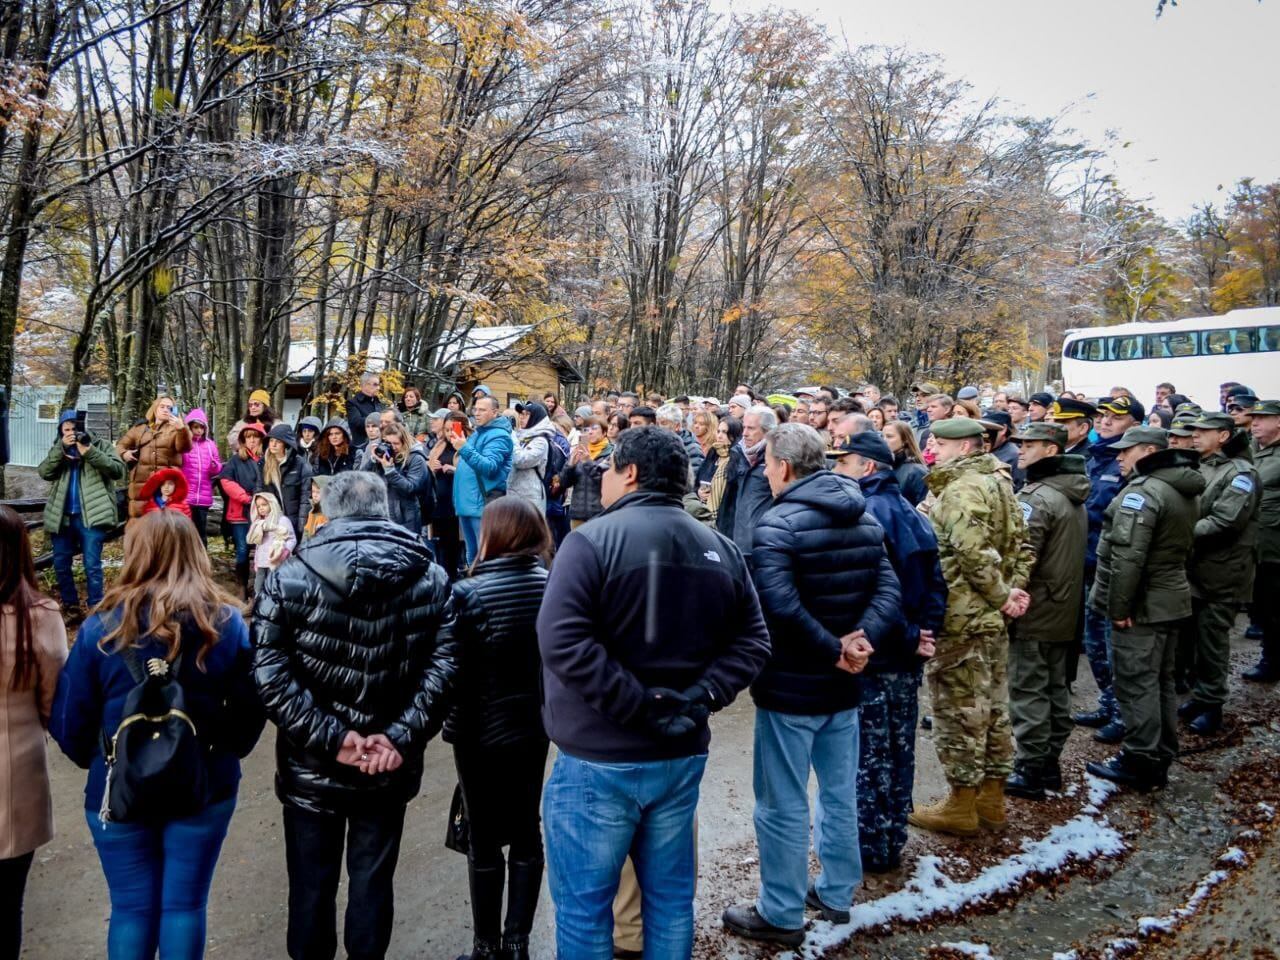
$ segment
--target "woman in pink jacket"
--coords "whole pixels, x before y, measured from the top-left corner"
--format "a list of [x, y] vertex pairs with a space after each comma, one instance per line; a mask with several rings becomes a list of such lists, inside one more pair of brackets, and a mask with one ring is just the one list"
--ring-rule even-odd
[[222, 463], [216, 443], [209, 437], [207, 417], [202, 409], [194, 408], [186, 415], [185, 421], [191, 433], [191, 448], [184, 456], [181, 469], [186, 478], [188, 486], [187, 502], [202, 543], [207, 547], [207, 516], [213, 501], [213, 480], [222, 471]]

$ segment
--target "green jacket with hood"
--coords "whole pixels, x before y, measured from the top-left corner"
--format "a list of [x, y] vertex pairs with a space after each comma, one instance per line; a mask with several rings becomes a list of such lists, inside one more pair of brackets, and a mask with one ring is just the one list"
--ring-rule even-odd
[[1088, 541], [1088, 515], [1086, 503], [1091, 488], [1084, 457], [1077, 455], [1052, 456], [1033, 464], [1026, 470], [1026, 481], [1018, 496], [1028, 533], [1029, 544], [1035, 558], [1027, 588], [1031, 596], [1031, 604], [1026, 614], [1011, 624], [1011, 639], [1032, 642], [1070, 643], [1075, 640], [1084, 588], [1084, 559]]
[[1249, 436], [1237, 430], [1220, 451], [1201, 459], [1201, 472], [1205, 480], [1205, 488], [1199, 499], [1199, 517], [1195, 526], [1195, 541], [1189, 572], [1193, 597], [1219, 601], [1247, 602], [1252, 598], [1259, 512], [1261, 505], [1262, 485], [1255, 464], [1243, 455], [1249, 448]]
[[1091, 607], [1114, 622], [1131, 619], [1136, 623], [1164, 623], [1183, 619], [1193, 612], [1187, 566], [1193, 546], [1195, 526], [1199, 516], [1197, 498], [1206, 485], [1199, 469], [1199, 459], [1194, 450], [1164, 449], [1139, 460], [1127, 485], [1117, 494], [1106, 511], [1099, 547], [1096, 577], [1090, 597]]
[[70, 487], [72, 470], [80, 470], [81, 517], [90, 528], [112, 528], [119, 522], [115, 490], [116, 483], [124, 479], [128, 468], [109, 440], [94, 438], [83, 461], [67, 457], [60, 437], [54, 443], [43, 462], [37, 468], [38, 476], [51, 483], [43, 516], [44, 529], [51, 534], [60, 532], [66, 513], [66, 502]]

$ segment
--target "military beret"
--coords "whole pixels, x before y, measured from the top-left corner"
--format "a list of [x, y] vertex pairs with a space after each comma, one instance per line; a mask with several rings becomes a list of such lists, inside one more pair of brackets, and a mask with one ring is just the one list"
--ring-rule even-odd
[[956, 399], [961, 399], [976, 400], [979, 396], [979, 392], [977, 388], [973, 386], [964, 386], [957, 392]]
[[1055, 421], [1063, 421], [1084, 418], [1093, 419], [1097, 413], [1097, 409], [1089, 402], [1067, 398], [1054, 401], [1050, 409], [1049, 418]]
[[982, 437], [986, 431], [978, 421], [965, 417], [952, 417], [952, 418], [935, 421], [930, 428], [933, 436], [945, 439], [963, 439], [973, 437]]
[[1068, 443], [1068, 433], [1066, 428], [1056, 423], [1046, 422], [1029, 423], [1020, 435], [1011, 438], [1013, 442], [1018, 443], [1037, 440], [1055, 443], [1065, 451]]
[[1234, 430], [1235, 426], [1234, 420], [1229, 414], [1215, 411], [1202, 411], [1198, 418], [1187, 425], [1194, 430]]
[[1253, 415], [1270, 416], [1280, 416], [1280, 400], [1258, 400], [1254, 405], [1249, 412]]
[[1126, 430], [1122, 437], [1112, 445], [1112, 450], [1120, 450], [1143, 444], [1149, 444], [1154, 445], [1162, 449], [1168, 447], [1168, 436], [1166, 431], [1160, 427], [1136, 426]]
[[1038, 392], [1030, 395], [1028, 399], [1029, 404], [1033, 403], [1049, 408], [1054, 402], [1054, 398], [1052, 394], [1045, 392]]
[[1139, 421], [1144, 420], [1146, 415], [1145, 408], [1141, 402], [1131, 397], [1122, 395], [1114, 398], [1107, 398], [1097, 403], [1097, 410], [1106, 411], [1114, 415], [1121, 416], [1128, 415]]

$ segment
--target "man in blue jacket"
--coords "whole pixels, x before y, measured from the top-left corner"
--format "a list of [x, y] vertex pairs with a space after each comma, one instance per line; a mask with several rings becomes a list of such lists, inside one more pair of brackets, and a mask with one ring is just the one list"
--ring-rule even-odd
[[[1142, 425], [1145, 420], [1145, 410], [1140, 402], [1128, 396], [1103, 399], [1096, 407], [1098, 415], [1096, 426], [1100, 439], [1089, 445], [1086, 455], [1086, 467], [1091, 486], [1086, 505], [1089, 523], [1085, 573], [1086, 595], [1093, 580], [1097, 564], [1097, 550], [1106, 511], [1124, 483], [1114, 447], [1128, 428]], [[1124, 736], [1124, 726], [1112, 686], [1110, 623], [1106, 617], [1090, 608], [1086, 608], [1084, 626], [1084, 647], [1095, 681], [1100, 690], [1099, 703], [1097, 710], [1073, 716], [1075, 724], [1099, 728], [1093, 738], [1105, 743], [1120, 743]]]
[[468, 565], [473, 562], [478, 551], [481, 516], [486, 503], [505, 494], [512, 465], [514, 446], [509, 419], [499, 416], [498, 402], [488, 394], [479, 396], [474, 405], [475, 431], [468, 439], [449, 433], [449, 441], [457, 452], [453, 490], [454, 507], [466, 545]]
[[[722, 915], [725, 929], [740, 936], [797, 947], [803, 942], [806, 905], [831, 922], [847, 923], [854, 890], [861, 880], [856, 791], [859, 730], [860, 674], [874, 651], [893, 648], [903, 633], [900, 589], [884, 546], [884, 531], [867, 513], [857, 482], [826, 470], [823, 441], [812, 427], [785, 423], [768, 435], [765, 470], [776, 499], [755, 531], [754, 578], [773, 644], [769, 662], [751, 689], [756, 708], [754, 751], [755, 826], [759, 850], [761, 883], [756, 903], [732, 906]], [[820, 785], [813, 821], [814, 845], [823, 869], [813, 885], [808, 885], [809, 818], [808, 781], [813, 769]]]
[[756, 594], [741, 554], [731, 541], [686, 514], [680, 501], [687, 489], [688, 459], [678, 435], [656, 427], [640, 427], [620, 433], [600, 490], [605, 512], [566, 536], [551, 572], [537, 624], [543, 667], [543, 722], [559, 753], [543, 795], [548, 879], [556, 911], [557, 956], [577, 960], [609, 960], [613, 955], [613, 904], [624, 862], [630, 853], [641, 890], [645, 955], [688, 958], [693, 947], [695, 871], [694, 817], [710, 738], [707, 715], [727, 705], [757, 675], [769, 653], [769, 640]]
[[894, 473], [894, 456], [880, 432], [864, 432], [852, 436], [841, 449], [829, 454], [835, 473], [856, 479], [866, 502], [866, 510], [885, 530], [885, 547], [900, 582], [905, 630], [899, 642], [875, 650], [862, 676], [861, 741], [858, 778], [858, 814], [862, 867], [865, 872], [885, 872], [896, 868], [907, 839], [907, 818], [912, 809], [918, 698], [922, 660], [933, 655], [935, 633], [943, 624], [948, 590], [939, 561], [937, 540], [931, 525], [902, 495]]

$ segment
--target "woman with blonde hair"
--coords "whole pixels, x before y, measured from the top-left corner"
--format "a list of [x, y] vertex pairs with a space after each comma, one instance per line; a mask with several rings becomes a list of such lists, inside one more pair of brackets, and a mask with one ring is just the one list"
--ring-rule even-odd
[[890, 450], [894, 455], [894, 473], [904, 496], [914, 507], [924, 500], [929, 491], [925, 482], [928, 471], [913, 431], [906, 423], [893, 419], [885, 424], [883, 435]]
[[363, 469], [380, 474], [386, 483], [390, 519], [416, 534], [420, 534], [423, 526], [422, 499], [424, 493], [432, 494], [432, 479], [425, 452], [415, 444], [402, 423], [393, 422], [383, 429], [379, 440], [370, 442], [370, 463]]
[[20, 956], [23, 894], [35, 850], [52, 839], [54, 825], [45, 743], [57, 679], [67, 655], [67, 633], [57, 604], [39, 592], [25, 523], [14, 510], [0, 505], [0, 887], [6, 894], [0, 901], [0, 957], [13, 958]]
[[[176, 960], [199, 960], [206, 944], [206, 907], [213, 874], [236, 802], [242, 757], [252, 751], [266, 721], [251, 678], [251, 653], [247, 628], [236, 602], [214, 581], [210, 562], [191, 521], [171, 511], [157, 511], [137, 521], [126, 532], [125, 560], [119, 580], [109, 589], [96, 612], [85, 621], [58, 682], [49, 730], [65, 754], [89, 773], [85, 794], [86, 818], [107, 882], [112, 907], [106, 944], [108, 960], [160, 957]], [[131, 694], [145, 675], [173, 677], [181, 686], [184, 713], [201, 749], [204, 789], [172, 800], [164, 816], [112, 819], [107, 762], [102, 751], [102, 736], [118, 735]]]
[[698, 410], [690, 418], [690, 430], [702, 453], [705, 460], [715, 443], [718, 424], [718, 418], [707, 410]]
[[129, 516], [132, 521], [142, 515], [147, 499], [142, 494], [142, 489], [148, 479], [157, 471], [164, 468], [182, 468], [184, 453], [191, 449], [192, 441], [190, 430], [179, 414], [176, 402], [171, 397], [161, 396], [154, 401], [147, 410], [144, 421], [132, 427], [116, 444], [117, 452], [131, 469], [128, 486]]

